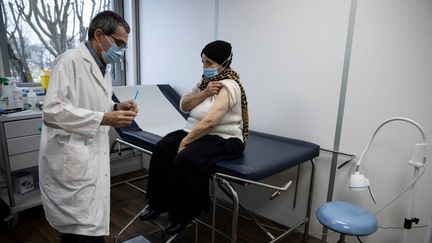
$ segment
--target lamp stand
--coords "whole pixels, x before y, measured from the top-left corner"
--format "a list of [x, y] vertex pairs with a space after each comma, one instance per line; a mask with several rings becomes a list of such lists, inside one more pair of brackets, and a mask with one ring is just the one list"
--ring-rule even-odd
[[[415, 184], [410, 188], [409, 193], [409, 201], [406, 216], [405, 220], [410, 220], [414, 218], [413, 211], [415, 194], [416, 190], [416, 184]], [[402, 242], [405, 243], [410, 243], [409, 238], [411, 226], [408, 228], [404, 225], [403, 238]], [[416, 178], [418, 175], [420, 171], [420, 169], [419, 167], [415, 167], [414, 169], [414, 173], [413, 178]], [[416, 225], [418, 222], [417, 220], [417, 222]]]
[[425, 238], [424, 243], [432, 243], [432, 214], [428, 224], [428, 228], [427, 229]]
[[[404, 229], [402, 243], [409, 243], [409, 231], [412, 227], [412, 223], [418, 224], [419, 219], [413, 217], [413, 208], [416, 189], [415, 188], [417, 180], [423, 175], [425, 168], [426, 163], [427, 143], [426, 135], [424, 130], [421, 125], [414, 121], [410, 119], [403, 117], [394, 117], [384, 121], [375, 131], [372, 136], [370, 140], [363, 151], [356, 165], [356, 172], [350, 177], [354, 179], [349, 182], [357, 182], [360, 180], [354, 180], [355, 176], [359, 177], [358, 172], [362, 161], [371, 144], [377, 133], [382, 127], [388, 123], [396, 121], [401, 121], [409, 123], [415, 126], [420, 132], [422, 137], [423, 143], [416, 144], [414, 154], [408, 164], [414, 167], [413, 180], [412, 184], [391, 200], [380, 209], [375, 214], [379, 213], [382, 210], [407, 190], [409, 190], [409, 201], [406, 216], [404, 223]], [[425, 243], [431, 243], [432, 243], [431, 229], [432, 217], [429, 226], [426, 238], [430, 239], [425, 239]], [[358, 183], [352, 187], [351, 184], [349, 188], [357, 186], [357, 188], [361, 188], [360, 185], [364, 188], [366, 185], [369, 186], [369, 181], [365, 178], [363, 183]]]

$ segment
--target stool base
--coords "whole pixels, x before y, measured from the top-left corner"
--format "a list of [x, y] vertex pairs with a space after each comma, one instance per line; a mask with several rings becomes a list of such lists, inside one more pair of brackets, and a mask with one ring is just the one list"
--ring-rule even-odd
[[345, 234], [340, 234], [340, 237], [337, 243], [346, 243], [345, 240]]

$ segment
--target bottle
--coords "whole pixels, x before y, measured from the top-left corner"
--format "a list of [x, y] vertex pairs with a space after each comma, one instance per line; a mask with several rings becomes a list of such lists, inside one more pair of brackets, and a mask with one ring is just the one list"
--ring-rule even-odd
[[2, 86], [1, 84], [0, 102], [0, 108], [4, 110], [6, 110], [7, 109], [9, 105], [8, 100], [9, 93], [8, 86], [9, 80], [6, 78], [1, 78]]
[[30, 89], [28, 93], [27, 94], [27, 103], [30, 104], [31, 109], [33, 110], [37, 110], [36, 103], [37, 105], [37, 96], [36, 91], [35, 93], [33, 89]]
[[43, 74], [40, 75], [40, 77], [41, 85], [45, 92], [47, 91], [49, 83], [50, 76], [51, 74], [50, 70], [43, 70]]
[[9, 109], [23, 109], [23, 107], [24, 107], [22, 94], [20, 89], [17, 87], [15, 82], [10, 82], [9, 87], [8, 101], [9, 103]]
[[0, 98], [3, 97], [3, 91], [4, 93], [3, 89], [3, 86], [8, 85], [9, 80], [7, 78], [1, 77], [0, 78]]

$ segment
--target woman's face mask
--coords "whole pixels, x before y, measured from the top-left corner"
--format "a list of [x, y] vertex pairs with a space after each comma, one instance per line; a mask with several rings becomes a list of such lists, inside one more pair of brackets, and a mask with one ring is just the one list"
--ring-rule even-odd
[[217, 69], [217, 68], [210, 67], [208, 68], [203, 68], [203, 75], [208, 78], [211, 78], [218, 75], [219, 73]]
[[[203, 68], [203, 75], [208, 78], [211, 78], [218, 75], [219, 73], [218, 68], [214, 67], [206, 67], [208, 68]], [[232, 52], [230, 55], [221, 65], [223, 68], [222, 70], [226, 68], [225, 65], [232, 57]]]
[[106, 51], [104, 51], [101, 45], [102, 52], [102, 56], [104, 59], [106, 63], [113, 63], [120, 62], [120, 61], [123, 57], [124, 56], [125, 48], [119, 48], [116, 44], [111, 42], [107, 36], [105, 34], [105, 36], [111, 45], [109, 49]]

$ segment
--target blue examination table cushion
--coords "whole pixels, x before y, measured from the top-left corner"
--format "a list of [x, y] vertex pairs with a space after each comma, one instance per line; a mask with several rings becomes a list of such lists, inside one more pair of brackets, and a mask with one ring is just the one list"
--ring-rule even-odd
[[311, 160], [319, 155], [319, 146], [315, 144], [299, 140], [252, 131], [251, 132], [247, 141], [246, 148], [242, 157], [237, 159], [221, 161], [217, 163], [216, 168], [217, 172], [239, 177], [245, 179], [257, 181], [268, 177], [283, 171], [307, 161]]
[[[224, 160], [217, 162], [215, 171], [244, 179], [257, 181], [268, 177], [315, 158], [319, 155], [319, 146], [315, 144], [299, 140], [250, 131], [250, 133], [247, 145], [242, 157], [234, 160]], [[162, 137], [144, 131], [123, 131], [121, 136], [123, 140], [153, 152], [154, 146]]]

